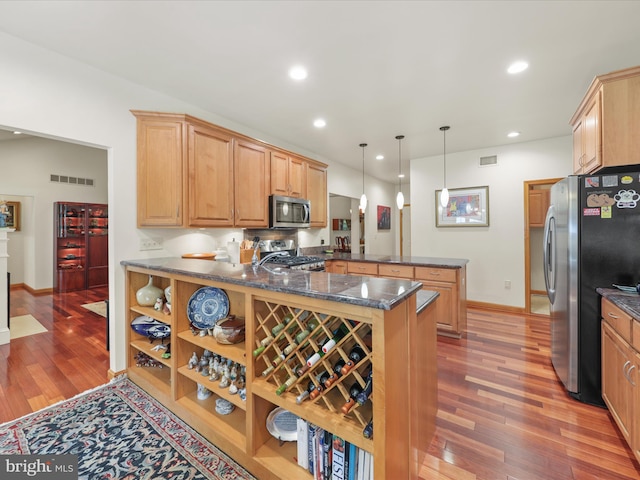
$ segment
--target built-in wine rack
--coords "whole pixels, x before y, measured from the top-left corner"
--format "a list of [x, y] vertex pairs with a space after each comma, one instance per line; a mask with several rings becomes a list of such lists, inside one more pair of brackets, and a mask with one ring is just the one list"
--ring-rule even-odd
[[317, 312], [266, 301], [260, 301], [255, 304], [256, 318], [255, 345], [254, 356], [256, 377], [261, 377], [275, 389], [277, 394], [299, 404], [309, 402], [356, 422], [363, 430], [371, 420], [372, 412], [370, 379], [372, 367], [371, 325], [364, 322], [357, 322], [344, 317]]

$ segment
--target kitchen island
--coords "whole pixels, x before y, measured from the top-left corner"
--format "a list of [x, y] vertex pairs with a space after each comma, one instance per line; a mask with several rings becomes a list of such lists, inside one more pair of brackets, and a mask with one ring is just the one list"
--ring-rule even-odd
[[437, 325], [439, 334], [459, 338], [465, 333], [467, 322], [466, 299], [466, 259], [426, 257], [339, 253], [325, 254], [326, 271], [354, 275], [365, 275], [389, 278], [401, 278], [410, 279], [422, 283], [424, 289], [437, 292], [441, 295], [437, 308]]
[[[239, 265], [190, 259], [163, 258], [123, 261], [126, 272], [126, 317], [128, 323], [141, 316], [147, 316], [170, 326], [171, 357], [166, 359], [145, 336], [127, 328], [128, 376], [260, 479], [277, 478], [314, 478], [298, 464], [296, 442], [279, 442], [267, 427], [267, 417], [275, 408], [280, 407], [373, 455], [375, 479], [416, 478], [434, 432], [437, 402], [436, 329], [435, 317], [439, 294], [422, 289], [420, 283], [404, 279], [375, 278], [319, 272], [295, 271], [268, 266]], [[193, 302], [204, 289], [222, 290], [227, 299], [228, 313], [245, 319], [245, 338], [240, 343], [225, 345], [193, 328]], [[246, 399], [188, 367], [190, 358], [205, 356], [205, 351], [220, 356], [244, 373], [246, 380]], [[136, 292], [149, 283], [162, 289], [171, 288], [171, 313], [138, 304]], [[347, 362], [354, 351], [362, 352], [354, 365], [329, 383], [320, 383], [320, 377], [341, 362]], [[370, 374], [373, 381], [371, 395], [345, 413], [342, 408], [349, 402], [354, 384], [366, 390]], [[333, 337], [336, 344], [301, 374], [299, 369]], [[218, 400], [227, 400], [234, 410], [226, 416], [215, 412]], [[305, 395], [311, 384], [321, 394], [298, 403], [295, 398]], [[157, 367], [139, 367], [141, 353], [152, 360]], [[207, 399], [197, 393], [204, 389], [212, 394]], [[371, 422], [373, 435], [364, 435]]]

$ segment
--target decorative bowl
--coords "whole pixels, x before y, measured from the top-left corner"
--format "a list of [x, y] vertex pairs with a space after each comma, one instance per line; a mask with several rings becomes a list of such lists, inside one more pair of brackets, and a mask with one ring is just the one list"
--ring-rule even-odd
[[235, 344], [244, 341], [245, 337], [245, 318], [231, 316], [222, 320], [215, 325], [213, 329], [213, 335], [217, 342], [221, 344]]
[[169, 337], [171, 331], [170, 326], [153, 318], [144, 315], [135, 318], [131, 323], [131, 328], [138, 334], [149, 337], [151, 339], [159, 339]]

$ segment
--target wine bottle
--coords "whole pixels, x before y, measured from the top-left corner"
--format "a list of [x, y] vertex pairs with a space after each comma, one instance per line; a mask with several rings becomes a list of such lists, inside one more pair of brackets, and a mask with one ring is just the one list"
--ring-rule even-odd
[[309, 397], [311, 392], [316, 388], [314, 383], [310, 380], [309, 382], [306, 390], [296, 397], [296, 404], [300, 404], [305, 401]]
[[286, 326], [293, 319], [293, 315], [291, 313], [287, 313], [283, 318], [281, 323], [279, 323], [272, 328], [271, 332], [274, 337], [276, 337]]
[[350, 388], [349, 393], [350, 397], [348, 401], [342, 406], [341, 410], [343, 414], [347, 415], [356, 402], [356, 396], [363, 390], [359, 383], [354, 382]]
[[329, 372], [325, 371], [318, 377], [317, 378], [318, 384], [314, 390], [310, 393], [310, 397], [308, 397], [312, 400], [322, 394], [325, 389], [324, 385], [325, 381], [329, 378], [330, 375]]
[[341, 377], [341, 370], [345, 364], [345, 361], [341, 358], [333, 365], [333, 371], [329, 378], [324, 382], [324, 385], [327, 389]]
[[296, 382], [297, 378], [297, 377], [294, 376], [290, 376], [282, 385], [280, 385], [276, 391], [276, 394], [279, 396], [287, 390]]
[[343, 323], [339, 328], [334, 331], [334, 335], [332, 339], [331, 339], [322, 346], [322, 350], [325, 354], [329, 352], [345, 335], [349, 333], [348, 327]]
[[363, 405], [368, 399], [372, 392], [373, 370], [371, 369], [368, 375], [365, 386], [362, 390], [356, 397], [356, 401], [359, 405]]
[[360, 346], [356, 345], [351, 350], [348, 355], [349, 360], [346, 363], [341, 372], [343, 376], [345, 375], [356, 365], [365, 357], [365, 353]]
[[373, 437], [373, 419], [371, 419], [371, 421], [367, 424], [363, 430], [363, 435], [364, 437], [369, 439]]

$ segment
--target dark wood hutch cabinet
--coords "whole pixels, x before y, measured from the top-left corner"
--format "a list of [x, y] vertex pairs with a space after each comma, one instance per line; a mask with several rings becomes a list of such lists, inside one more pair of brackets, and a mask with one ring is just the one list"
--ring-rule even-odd
[[63, 202], [55, 202], [54, 207], [54, 226], [55, 230], [54, 251], [54, 291], [63, 292], [87, 289], [108, 284], [108, 208], [106, 204], [94, 204]]

